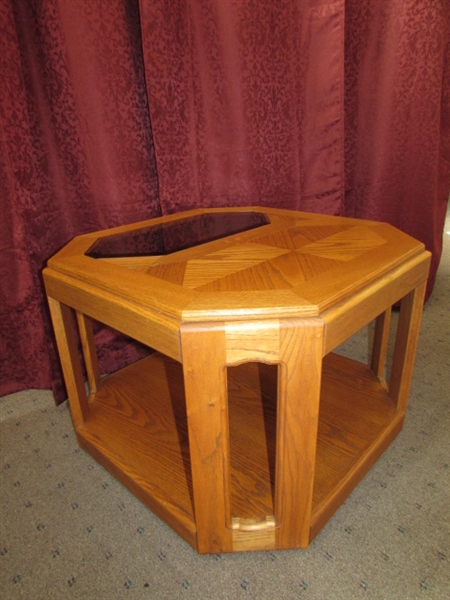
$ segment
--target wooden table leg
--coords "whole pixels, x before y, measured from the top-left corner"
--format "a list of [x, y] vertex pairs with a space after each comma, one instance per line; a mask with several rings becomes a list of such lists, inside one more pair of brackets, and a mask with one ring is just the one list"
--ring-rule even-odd
[[197, 530], [197, 549], [199, 553], [232, 552], [232, 530], [226, 527], [230, 519], [230, 474], [227, 391], [225, 340], [224, 330], [203, 329], [194, 325], [181, 327], [182, 353], [192, 477], [195, 521]]
[[424, 297], [426, 289], [426, 281], [418, 287], [414, 289], [401, 300], [399, 318], [397, 330], [391, 374], [389, 384], [389, 393], [400, 411], [406, 410], [414, 363], [414, 359], [419, 335], [423, 307]]
[[278, 421], [275, 501], [276, 538], [276, 547], [280, 549], [285, 548], [308, 547], [310, 540], [310, 527], [319, 413], [323, 342], [323, 321], [311, 320], [291, 322], [281, 328], [280, 351], [281, 364], [278, 397]]
[[[194, 325], [182, 327], [182, 352], [194, 497], [194, 508], [199, 552], [221, 552], [258, 549], [307, 547], [310, 539], [310, 526], [319, 407], [323, 340], [323, 324], [321, 320], [308, 319], [256, 324], [230, 324], [212, 329]], [[230, 459], [226, 367], [248, 361], [260, 361], [279, 365], [275, 501], [275, 515], [267, 515], [265, 522], [249, 524], [237, 518], [231, 519]]]
[[73, 419], [76, 428], [81, 427], [84, 423], [89, 411], [89, 405], [80, 361], [80, 357], [78, 349], [78, 343], [72, 311], [69, 307], [49, 297], [48, 300], [60, 358], [70, 404]]
[[384, 388], [387, 389], [387, 385], [385, 381], [385, 369], [389, 338], [392, 308], [390, 307], [384, 312], [378, 316], [375, 322], [375, 327], [371, 363], [371, 367], [373, 371], [378, 377]]
[[77, 311], [77, 319], [80, 337], [83, 353], [90, 390], [90, 398], [93, 398], [98, 390], [100, 382], [100, 372], [92, 325], [91, 319], [82, 313]]

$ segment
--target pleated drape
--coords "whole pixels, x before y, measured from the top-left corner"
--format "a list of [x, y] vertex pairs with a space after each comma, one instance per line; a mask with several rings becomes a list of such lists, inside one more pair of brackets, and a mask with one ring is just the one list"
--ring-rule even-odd
[[[387, 221], [423, 241], [434, 257], [427, 295], [431, 292], [441, 252], [444, 218], [450, 186], [450, 4], [445, 0], [205, 0], [3, 0], [0, 4], [0, 152], [1, 204], [0, 227], [0, 395], [27, 388], [53, 388], [58, 401], [65, 396], [40, 274], [48, 258], [75, 235], [194, 207], [261, 205]], [[111, 371], [142, 355], [147, 350], [103, 327], [95, 327], [102, 371]]]

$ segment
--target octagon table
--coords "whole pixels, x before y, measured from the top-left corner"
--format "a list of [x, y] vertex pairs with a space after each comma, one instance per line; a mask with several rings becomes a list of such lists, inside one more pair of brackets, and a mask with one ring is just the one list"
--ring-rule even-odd
[[[75, 238], [49, 261], [44, 278], [78, 443], [200, 553], [296, 548], [307, 546], [401, 430], [406, 409], [430, 257], [420, 242], [384, 223], [258, 207], [190, 211]], [[153, 349], [147, 357], [108, 376], [100, 377], [92, 327], [93, 319], [116, 329]], [[371, 321], [375, 321], [372, 352], [367, 365], [331, 352]], [[385, 377], [391, 306], [401, 306], [389, 379]], [[83, 361], [90, 385], [84, 384]]]

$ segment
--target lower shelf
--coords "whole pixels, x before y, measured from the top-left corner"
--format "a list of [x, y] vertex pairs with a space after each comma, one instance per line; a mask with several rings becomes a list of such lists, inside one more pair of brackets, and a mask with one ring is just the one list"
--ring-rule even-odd
[[[80, 444], [191, 545], [196, 549], [196, 537], [182, 368], [180, 364], [162, 355], [156, 353], [104, 379], [92, 405], [84, 427], [76, 431]], [[402, 427], [403, 415], [397, 412], [390, 399], [368, 367], [338, 355], [330, 354], [324, 359], [310, 539], [314, 537], [382, 453]], [[228, 369], [232, 503], [232, 516], [260, 519], [275, 512], [273, 507], [275, 469], [277, 368], [259, 363], [249, 363]]]

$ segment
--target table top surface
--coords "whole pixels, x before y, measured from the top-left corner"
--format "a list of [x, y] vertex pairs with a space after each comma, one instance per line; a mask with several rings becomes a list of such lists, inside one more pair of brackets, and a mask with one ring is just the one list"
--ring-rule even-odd
[[74, 289], [78, 287], [116, 295], [129, 302], [182, 321], [216, 320], [232, 316], [236, 318], [278, 316], [314, 316], [344, 300], [364, 287], [389, 274], [396, 268], [424, 252], [423, 244], [386, 223], [261, 207], [226, 209], [199, 209], [76, 237], [49, 261], [47, 268], [61, 274]]

